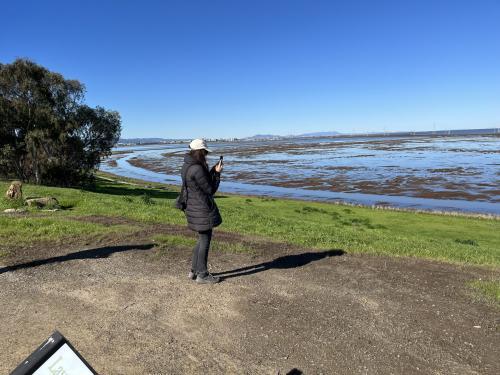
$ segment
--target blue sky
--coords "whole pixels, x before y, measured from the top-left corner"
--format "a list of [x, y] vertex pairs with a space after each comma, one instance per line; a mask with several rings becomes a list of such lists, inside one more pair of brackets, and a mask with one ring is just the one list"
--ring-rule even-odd
[[477, 128], [500, 126], [500, 1], [382, 1], [259, 1], [207, 1], [42, 1], [2, 2], [2, 31], [0, 35], [0, 62], [8, 63], [19, 57], [27, 57], [70, 78], [78, 79], [87, 86], [87, 103], [119, 111], [123, 117], [123, 137], [239, 137], [257, 134], [295, 134], [313, 131], [331, 131], [348, 132]]

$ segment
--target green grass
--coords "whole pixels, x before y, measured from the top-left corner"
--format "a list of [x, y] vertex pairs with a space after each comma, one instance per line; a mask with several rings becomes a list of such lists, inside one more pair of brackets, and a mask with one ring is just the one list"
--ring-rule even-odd
[[179, 235], [173, 235], [163, 234], [152, 237], [158, 243], [160, 247], [168, 248], [173, 247], [193, 247], [196, 243], [196, 239]]
[[[224, 222], [218, 229], [261, 237], [266, 240], [285, 242], [314, 249], [341, 249], [347, 252], [419, 257], [458, 263], [499, 266], [500, 262], [500, 221], [481, 218], [383, 210], [322, 203], [219, 194], [217, 200]], [[116, 226], [106, 227], [100, 225], [67, 220], [73, 217], [92, 215], [119, 216], [145, 223], [164, 223], [185, 225], [186, 221], [183, 213], [173, 207], [178, 188], [153, 183], [133, 181], [140, 185], [122, 184], [101, 179], [94, 190], [88, 190], [27, 185], [23, 186], [24, 196], [55, 196], [65, 210], [49, 213], [43, 213], [35, 209], [30, 211], [27, 217], [0, 215], [0, 243], [28, 242], [40, 239], [54, 239], [69, 236], [84, 236], [117, 230]], [[0, 210], [11, 207], [6, 200], [0, 199]], [[0, 180], [0, 193], [7, 190], [8, 182]], [[188, 238], [184, 246], [191, 246], [193, 240]], [[247, 251], [242, 248], [230, 251]], [[144, 188], [147, 184], [154, 188]]]
[[254, 198], [249, 205], [239, 197], [231, 197], [217, 201], [225, 219], [224, 228], [231, 230], [251, 234], [259, 234], [281, 241], [285, 241], [304, 246], [325, 249], [337, 248], [350, 252], [357, 252], [403, 256], [411, 256], [463, 263], [498, 265], [500, 261], [500, 221], [475, 218], [409, 212], [387, 211], [327, 204], [285, 200], [268, 201]]
[[23, 199], [8, 199], [4, 197], [2, 198], [2, 202], [0, 207], [2, 207], [2, 211], [5, 209], [13, 209], [28, 208], [26, 207]]
[[79, 237], [83, 239], [88, 239], [108, 233], [114, 232], [118, 233], [129, 232], [134, 229], [132, 226], [123, 225], [111, 226], [105, 226], [97, 224], [85, 222], [68, 220], [64, 220], [64, 217], [56, 216], [52, 218], [42, 217], [10, 217], [6, 215], [0, 215], [0, 243], [5, 246], [20, 245], [28, 245], [35, 241], [49, 241], [58, 242], [67, 238]]
[[499, 306], [500, 306], [500, 281], [496, 280], [492, 280], [488, 281], [484, 280], [476, 280], [469, 283], [469, 286], [473, 288], [480, 296], [489, 301]]

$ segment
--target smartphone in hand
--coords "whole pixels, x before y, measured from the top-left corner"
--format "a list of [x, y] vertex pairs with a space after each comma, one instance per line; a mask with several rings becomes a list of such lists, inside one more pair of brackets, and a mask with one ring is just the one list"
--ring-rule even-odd
[[223, 156], [220, 156], [220, 158], [218, 162], [214, 165], [212, 169], [219, 173], [220, 173], [223, 167]]

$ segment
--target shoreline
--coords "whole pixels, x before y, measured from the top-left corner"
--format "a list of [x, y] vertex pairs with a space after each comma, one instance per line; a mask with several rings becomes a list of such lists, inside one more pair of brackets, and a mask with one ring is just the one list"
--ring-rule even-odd
[[[500, 220], [500, 215], [480, 213], [457, 211], [422, 209], [417, 209], [380, 205], [366, 205], [359, 203], [354, 203], [340, 200], [336, 201], [324, 201], [311, 199], [290, 197], [271, 197], [267, 195], [251, 194], [245, 194], [229, 192], [219, 192], [215, 195], [227, 195], [240, 197], [257, 198], [266, 198], [270, 200], [279, 200], [300, 201], [307, 202], [340, 206], [355, 207], [385, 211], [391, 211], [433, 215], [446, 216], [478, 218], [488, 220]], [[161, 182], [151, 181], [144, 179], [121, 176], [110, 172], [99, 170], [96, 176], [103, 179], [117, 183], [137, 186], [150, 187], [169, 188], [178, 191], [181, 187], [178, 185], [165, 183]]]
[[[309, 178], [305, 181], [309, 183], [294, 181], [277, 181], [273, 179], [258, 181], [267, 182], [259, 185], [273, 187], [296, 188], [301, 189], [321, 191], [325, 191], [344, 194], [362, 194], [381, 195], [383, 202], [383, 197], [387, 196], [461, 201], [474, 202], [500, 203], [497, 201], [489, 199], [491, 197], [483, 193], [479, 193], [473, 194], [466, 191], [470, 190], [470, 186], [464, 185], [460, 186], [465, 189], [447, 191], [436, 190], [418, 185], [440, 177], [436, 175], [425, 179], [419, 177], [408, 175], [400, 175], [379, 184], [364, 180], [360, 181], [350, 181], [345, 179], [344, 176], [338, 176], [325, 180], [318, 178]], [[174, 168], [170, 168], [136, 156], [127, 158], [127, 162], [132, 166], [156, 173], [172, 174], [178, 171]], [[250, 172], [241, 172], [231, 175], [231, 180], [227, 182], [248, 183], [249, 179], [244, 177], [252, 176]], [[330, 167], [330, 169], [347, 170], [353, 169], [356, 167]], [[108, 162], [109, 166], [114, 167], [118, 166], [116, 158]], [[404, 190], [400, 185], [403, 180], [411, 184]], [[323, 184], [327, 181], [333, 185], [329, 188], [322, 188]], [[489, 194], [499, 195], [500, 191], [496, 190], [490, 190]], [[435, 169], [430, 171], [436, 173], [446, 171], [442, 169]], [[414, 192], [414, 195], [406, 195], [405, 192]], [[463, 169], [456, 168], [454, 169], [463, 173]], [[455, 184], [454, 188], [460, 187]], [[339, 190], [339, 187], [344, 188]], [[161, 154], [164, 156], [168, 154]]]
[[[476, 137], [450, 139], [444, 143], [430, 141], [430, 136], [415, 142], [407, 138], [385, 139], [344, 139], [334, 143], [325, 138], [293, 143], [277, 144], [270, 142], [248, 142], [238, 149], [223, 143], [213, 145], [218, 152], [227, 156], [228, 167], [224, 174], [221, 191], [243, 195], [265, 196], [324, 202], [333, 202], [370, 207], [374, 206], [415, 211], [432, 211], [500, 216], [500, 191], [496, 185], [498, 165], [495, 154], [499, 153], [497, 137]], [[101, 164], [101, 170], [118, 175], [149, 181], [180, 185], [179, 172], [185, 148], [171, 147], [157, 147], [117, 149], [112, 156]], [[465, 156], [467, 152], [473, 152], [474, 158]], [[439, 160], [451, 157], [454, 162]], [[215, 156], [209, 160], [215, 163]]]

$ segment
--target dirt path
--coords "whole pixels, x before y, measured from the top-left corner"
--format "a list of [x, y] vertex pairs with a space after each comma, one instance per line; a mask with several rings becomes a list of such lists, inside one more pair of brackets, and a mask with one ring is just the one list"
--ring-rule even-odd
[[[55, 329], [60, 330], [101, 374], [183, 374], [187, 373], [234, 374], [286, 374], [294, 368], [310, 374], [500, 374], [500, 355], [499, 310], [474, 298], [464, 285], [469, 280], [499, 274], [482, 268], [462, 267], [420, 260], [350, 255], [335, 251], [315, 253], [285, 246], [269, 246], [267, 250], [250, 255], [215, 252], [209, 257], [214, 272], [242, 269], [236, 272], [222, 274], [228, 277], [216, 286], [197, 285], [186, 278], [190, 253], [187, 249], [172, 249], [161, 257], [150, 239], [152, 233], [179, 229], [155, 226], [128, 237], [112, 238], [83, 247], [73, 244], [68, 248], [41, 247], [18, 250], [15, 256], [0, 263], [0, 373], [8, 373]], [[231, 238], [228, 234], [216, 232], [216, 236]]]

